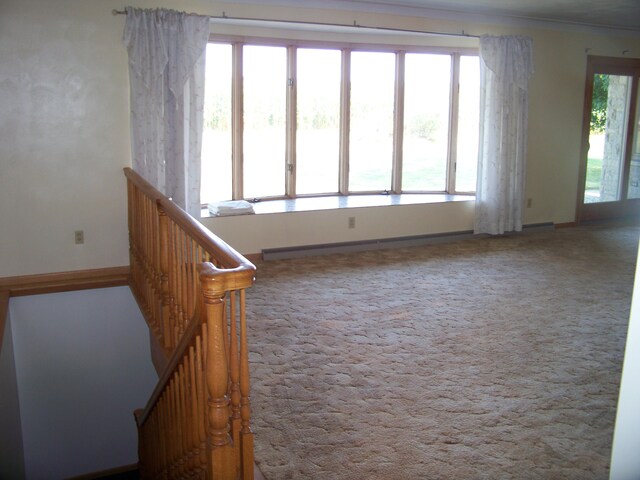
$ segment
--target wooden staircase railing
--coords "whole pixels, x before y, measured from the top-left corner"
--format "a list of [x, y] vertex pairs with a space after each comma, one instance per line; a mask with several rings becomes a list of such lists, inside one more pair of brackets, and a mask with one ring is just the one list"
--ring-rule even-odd
[[253, 479], [253, 435], [250, 424], [249, 373], [245, 303], [245, 290], [254, 283], [255, 266], [206, 229], [132, 170], [126, 167], [130, 249], [131, 289], [149, 325], [165, 352], [168, 363], [145, 409], [136, 412], [139, 435], [139, 451], [140, 471], [143, 478], [162, 479], [184, 478], [223, 479]]

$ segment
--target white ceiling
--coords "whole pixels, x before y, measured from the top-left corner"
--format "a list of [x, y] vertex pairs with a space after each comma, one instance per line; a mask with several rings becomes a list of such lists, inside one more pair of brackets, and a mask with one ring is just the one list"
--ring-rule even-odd
[[[262, 3], [319, 8], [333, 8], [353, 10], [429, 16], [434, 14], [442, 17], [457, 16], [490, 18], [500, 23], [519, 22], [540, 22], [588, 27], [609, 28], [640, 33], [640, 0], [261, 0]], [[255, 3], [255, 0], [235, 0], [245, 3]]]
[[356, 3], [425, 8], [454, 12], [462, 12], [476, 14], [535, 20], [627, 29], [634, 30], [640, 30], [640, 0], [352, 0]]

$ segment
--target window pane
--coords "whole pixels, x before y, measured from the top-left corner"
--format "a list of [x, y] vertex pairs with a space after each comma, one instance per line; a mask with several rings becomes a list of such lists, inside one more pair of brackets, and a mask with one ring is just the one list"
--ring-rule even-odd
[[395, 76], [395, 54], [376, 52], [352, 52], [351, 58], [350, 142], [349, 151], [349, 191], [379, 191], [391, 189], [391, 181], [393, 137], [394, 90]]
[[281, 196], [285, 195], [286, 93], [286, 49], [282, 47], [254, 46], [245, 46], [243, 50], [244, 113], [244, 198], [272, 196]]
[[231, 102], [232, 62], [231, 45], [225, 44], [208, 44], [206, 51], [205, 96], [203, 137], [202, 141], [201, 184], [201, 203], [224, 200], [232, 199], [232, 129]]
[[479, 66], [479, 58], [475, 56], [460, 56], [459, 97], [458, 127], [457, 150], [457, 161], [455, 191], [460, 192], [474, 192], [476, 188], [477, 161], [479, 134], [479, 95], [480, 91]]
[[341, 56], [340, 50], [298, 49], [297, 54], [297, 141], [296, 164], [296, 194], [334, 193], [338, 191], [340, 103]]
[[448, 153], [449, 133], [451, 55], [407, 54], [405, 58], [405, 89], [402, 191], [445, 191]]
[[637, 93], [636, 116], [634, 127], [633, 136], [634, 140], [632, 144], [631, 160], [627, 198], [632, 199], [636, 199], [640, 198], [640, 85]]
[[606, 74], [595, 74], [592, 102], [592, 109], [585, 189], [584, 203], [593, 203], [608, 202], [620, 200], [625, 156], [626, 133], [629, 115], [629, 103], [631, 91], [632, 77]]

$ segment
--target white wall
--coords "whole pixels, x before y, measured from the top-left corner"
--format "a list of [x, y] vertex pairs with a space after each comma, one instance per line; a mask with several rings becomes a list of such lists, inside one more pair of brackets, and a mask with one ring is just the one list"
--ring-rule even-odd
[[[108, 10], [107, 2], [73, 1], [1, 0], [0, 5], [0, 77], [0, 218], [3, 224], [0, 230], [0, 243], [3, 252], [0, 258], [0, 277], [16, 275], [124, 265], [128, 263], [127, 253], [125, 184], [120, 169], [130, 163], [127, 114], [128, 90], [126, 73], [127, 61], [120, 43], [121, 34]], [[73, 232], [79, 229], [85, 230], [85, 246], [75, 246]]]
[[149, 330], [127, 286], [104, 289], [12, 298], [10, 302], [15, 360], [22, 423], [26, 479], [33, 480], [63, 478], [137, 463], [137, 434], [133, 413], [135, 409], [144, 407], [157, 381], [157, 375], [152, 365], [149, 344]]
[[10, 479], [14, 480], [24, 478], [24, 459], [21, 420], [12, 336], [11, 319], [10, 314], [7, 319], [3, 340], [0, 346], [0, 423], [1, 427], [0, 432], [0, 479]]
[[[244, 253], [257, 253], [264, 249], [328, 244], [342, 242], [353, 242], [374, 239], [382, 239], [448, 232], [459, 232], [473, 230], [474, 201], [459, 201], [440, 204], [410, 205], [402, 205], [319, 211], [208, 218], [202, 220], [205, 225], [238, 250]], [[348, 229], [348, 217], [356, 217], [356, 228]]]
[[[111, 16], [112, 8], [122, 9], [121, 0], [1, 0], [0, 5], [0, 73], [0, 247], [0, 277], [123, 265], [128, 263], [125, 190], [121, 168], [130, 164], [127, 57], [121, 39], [125, 16]], [[628, 56], [640, 57], [640, 38], [575, 31], [567, 32], [520, 25], [490, 25], [471, 21], [430, 17], [272, 6], [210, 0], [131, 0], [127, 4], [144, 7], [168, 7], [206, 14], [335, 22], [356, 21], [368, 25], [458, 32], [529, 35], [534, 39], [535, 75], [531, 83], [527, 197], [533, 198], [533, 207], [525, 211], [525, 223], [573, 222], [576, 202], [587, 47], [590, 54], [620, 56], [625, 49]], [[450, 220], [451, 210], [427, 206], [413, 210], [386, 208], [373, 210], [377, 227], [368, 233], [356, 227], [356, 232], [342, 228], [343, 211], [301, 214], [285, 218], [274, 217], [209, 220], [205, 223], [243, 253], [256, 253], [266, 247], [314, 244], [317, 232], [331, 232], [330, 241], [345, 242], [358, 235], [358, 239], [435, 233]], [[86, 245], [74, 246], [73, 231], [84, 229]], [[456, 225], [470, 225], [466, 212], [456, 212]], [[395, 225], [391, 235], [384, 229], [386, 224]], [[279, 36], [292, 34], [283, 30]]]
[[640, 262], [637, 262], [635, 282], [622, 372], [620, 392], [616, 416], [616, 420], [612, 451], [610, 480], [637, 480], [640, 476], [640, 336]]

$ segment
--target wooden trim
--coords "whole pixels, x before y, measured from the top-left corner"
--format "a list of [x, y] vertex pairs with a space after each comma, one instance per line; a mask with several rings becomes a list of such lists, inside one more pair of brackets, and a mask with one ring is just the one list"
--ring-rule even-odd
[[256, 253], [252, 254], [244, 254], [244, 257], [251, 262], [254, 263], [262, 261], [263, 257], [262, 253]]
[[298, 82], [297, 75], [297, 48], [288, 45], [287, 50], [287, 79], [286, 114], [286, 127], [285, 132], [286, 136], [285, 159], [286, 157], [285, 182], [285, 195], [288, 197], [295, 197], [297, 193], [296, 186], [296, 176], [293, 172], [297, 172], [297, 153], [296, 149], [297, 143], [297, 128], [293, 127], [297, 125], [297, 112], [296, 108], [297, 102], [297, 86]]
[[575, 227], [579, 226], [577, 222], [566, 222], [564, 223], [558, 223], [554, 224], [554, 227], [557, 229], [568, 228]]
[[[244, 120], [242, 114], [236, 115], [232, 115], [232, 196], [234, 200], [244, 198], [244, 185], [243, 181], [244, 175]], [[242, 79], [243, 75], [243, 49], [242, 44], [234, 41], [232, 44], [232, 107], [232, 112], [244, 112], [244, 87]]]
[[113, 468], [97, 472], [89, 473], [73, 477], [69, 477], [65, 480], [91, 480], [109, 477], [120, 474], [123, 474], [138, 471], [138, 464], [127, 465]]
[[64, 272], [19, 276], [0, 278], [0, 291], [8, 291], [10, 296], [19, 296], [51, 293], [129, 285], [129, 266], [116, 267]]
[[341, 70], [340, 103], [340, 123], [339, 130], [340, 134], [339, 143], [339, 194], [344, 195], [349, 194], [349, 180], [348, 176], [350, 131], [350, 85], [351, 77], [350, 73], [351, 69], [351, 51], [343, 48], [341, 55]]

